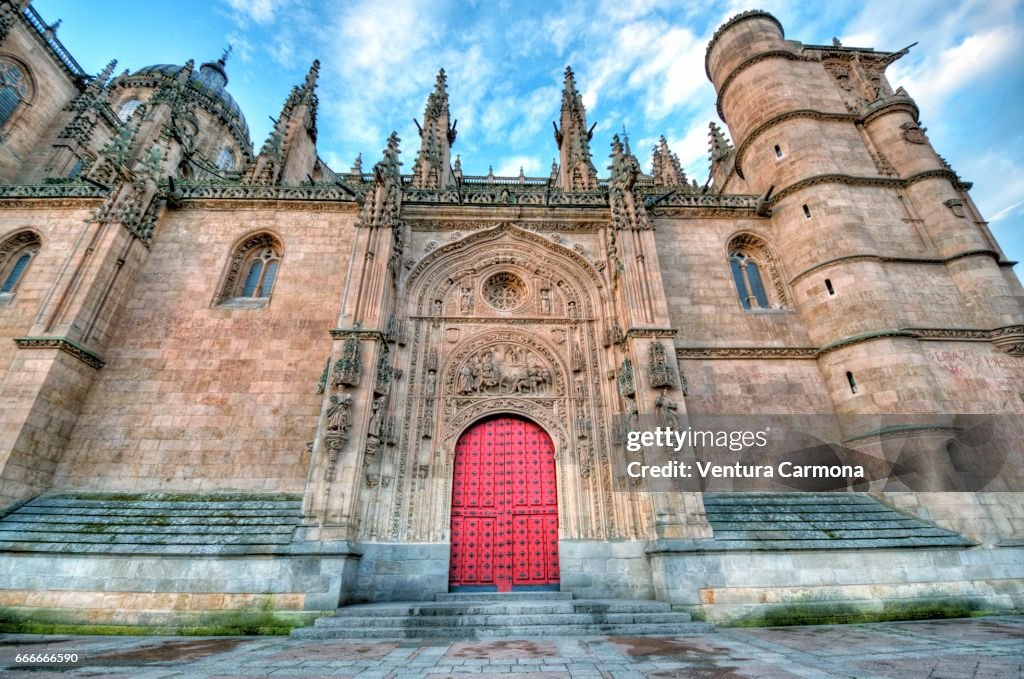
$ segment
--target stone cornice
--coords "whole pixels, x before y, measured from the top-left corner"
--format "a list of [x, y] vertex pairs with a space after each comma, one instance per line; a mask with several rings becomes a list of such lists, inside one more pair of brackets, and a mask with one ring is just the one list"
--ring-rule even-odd
[[354, 335], [360, 339], [382, 340], [386, 339], [385, 333], [381, 331], [377, 330], [350, 328], [334, 328], [329, 331], [332, 339], [337, 340], [344, 339], [350, 336]]
[[843, 348], [878, 339], [891, 338], [905, 338], [916, 339], [917, 335], [912, 329], [887, 329], [876, 331], [867, 332], [840, 339], [825, 345], [819, 351], [819, 356]]
[[921, 341], [954, 341], [991, 342], [1000, 350], [1015, 356], [1023, 355], [1018, 349], [1024, 341], [1024, 325], [1013, 325], [990, 330], [963, 328], [902, 328], [863, 333], [838, 340], [820, 348], [808, 347], [676, 347], [677, 359], [815, 359], [835, 350], [878, 339], [897, 337], [915, 339]]
[[959, 190], [968, 190], [972, 187], [971, 183], [961, 181], [957, 175], [950, 170], [937, 168], [918, 173], [905, 178], [900, 178], [876, 176], [871, 177], [834, 173], [815, 175], [795, 182], [777, 192], [769, 201], [771, 208], [790, 195], [810, 186], [831, 183], [836, 183], [851, 186], [904, 188], [921, 181], [937, 178], [943, 178], [948, 180]]
[[873, 261], [889, 263], [914, 264], [945, 264], [960, 259], [973, 256], [988, 256], [999, 262], [999, 255], [995, 251], [984, 249], [976, 249], [954, 254], [944, 258], [932, 257], [907, 257], [887, 256], [867, 253], [842, 256], [811, 266], [793, 277], [789, 282], [791, 285], [811, 274], [822, 269], [836, 264], [860, 261]]
[[812, 359], [817, 358], [819, 349], [809, 347], [714, 347], [700, 348], [682, 347], [676, 349], [676, 356], [680, 359], [746, 359], [779, 358]]
[[638, 327], [631, 327], [626, 331], [625, 335], [626, 339], [638, 337], [663, 337], [670, 338], [675, 337], [678, 333], [678, 329], [669, 327], [663, 328], [654, 328], [648, 327], [644, 328]]
[[705, 71], [709, 81], [711, 78], [709, 60], [710, 54], [714, 46], [724, 33], [741, 22], [756, 18], [763, 18], [772, 21], [779, 29], [780, 33], [784, 38], [784, 29], [780, 21], [768, 12], [761, 10], [749, 10], [736, 15], [730, 18], [720, 26], [716, 30], [706, 48], [705, 57]]
[[[468, 232], [495, 228], [501, 226], [504, 222], [500, 220], [460, 219], [456, 218], [440, 220], [410, 217], [406, 221], [413, 232]], [[583, 233], [596, 233], [607, 226], [607, 222], [593, 221], [580, 221], [576, 219], [554, 219], [545, 221], [516, 220], [511, 222], [514, 226], [523, 230], [536, 232], [553, 231]]]
[[931, 425], [904, 425], [887, 427], [856, 435], [841, 441], [842, 445], [854, 446], [896, 438], [905, 439], [909, 437], [932, 436], [940, 436], [954, 438], [962, 434], [964, 430], [962, 427]]
[[103, 367], [105, 363], [101, 357], [85, 348], [75, 342], [64, 337], [20, 337], [13, 340], [18, 347], [24, 349], [55, 349], [65, 352], [97, 370]]

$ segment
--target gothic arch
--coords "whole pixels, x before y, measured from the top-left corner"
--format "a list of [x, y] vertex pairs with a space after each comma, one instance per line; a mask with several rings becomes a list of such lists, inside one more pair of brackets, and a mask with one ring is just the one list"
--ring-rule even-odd
[[32, 70], [27, 63], [11, 53], [3, 52], [0, 56], [0, 67], [12, 67], [20, 76], [18, 84], [11, 82], [11, 77], [0, 72], [0, 88], [4, 87], [5, 83], [18, 93], [18, 101], [7, 116], [0, 121], [0, 129], [11, 128], [16, 125], [27, 109], [32, 106], [38, 90]]
[[[549, 277], [567, 301], [572, 300], [580, 317], [593, 318], [600, 316], [599, 292], [604, 286], [601, 276], [593, 266], [577, 253], [537, 234], [523, 230], [509, 223], [504, 223], [494, 228], [475, 232], [463, 238], [433, 250], [417, 263], [403, 284], [413, 314], [430, 315], [434, 301], [449, 295], [452, 288], [466, 275], [474, 276], [486, 270], [517, 269], [525, 273]], [[524, 255], [523, 245], [536, 254]], [[464, 254], [461, 258], [452, 255]]]
[[774, 250], [762, 236], [750, 231], [740, 231], [730, 236], [726, 243], [726, 261], [730, 261], [734, 254], [739, 253], [757, 263], [763, 275], [765, 288], [771, 290], [769, 301], [775, 305], [784, 308], [792, 308], [793, 304], [791, 294], [788, 287], [782, 262], [776, 254]]
[[[249, 233], [235, 241], [231, 247], [226, 270], [218, 289], [214, 304], [219, 305], [241, 296], [242, 289], [245, 284], [245, 273], [249, 265], [264, 249], [273, 252], [271, 259], [275, 264], [275, 278], [278, 272], [277, 268], [284, 255], [283, 243], [279, 235], [273, 232], [264, 230]], [[270, 299], [270, 290], [266, 293], [258, 297]], [[275, 280], [269, 285], [272, 289]]]
[[24, 279], [28, 272], [29, 266], [35, 258], [42, 246], [42, 240], [39, 234], [33, 229], [21, 229], [0, 238], [0, 293], [13, 293]]

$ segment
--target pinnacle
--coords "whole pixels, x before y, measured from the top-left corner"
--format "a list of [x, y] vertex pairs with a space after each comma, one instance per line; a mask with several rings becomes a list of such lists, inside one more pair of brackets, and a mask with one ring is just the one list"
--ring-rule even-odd
[[312, 90], [315, 86], [318, 78], [320, 66], [320, 61], [318, 60], [314, 60], [307, 74], [305, 82], [305, 87]]
[[438, 73], [436, 80], [435, 90], [440, 93], [444, 93], [446, 89], [446, 73], [444, 68], [441, 68]]
[[566, 66], [564, 80], [563, 96], [569, 94], [576, 95], [576, 87], [574, 73], [571, 66]]

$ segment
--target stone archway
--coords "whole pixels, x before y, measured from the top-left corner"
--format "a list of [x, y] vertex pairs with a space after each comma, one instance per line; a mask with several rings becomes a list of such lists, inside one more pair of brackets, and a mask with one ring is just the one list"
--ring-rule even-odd
[[451, 591], [500, 591], [557, 589], [560, 578], [558, 556], [558, 508], [554, 448], [551, 438], [538, 424], [520, 416], [498, 415], [477, 421], [461, 435], [455, 448], [451, 514], [451, 549], [449, 585]]

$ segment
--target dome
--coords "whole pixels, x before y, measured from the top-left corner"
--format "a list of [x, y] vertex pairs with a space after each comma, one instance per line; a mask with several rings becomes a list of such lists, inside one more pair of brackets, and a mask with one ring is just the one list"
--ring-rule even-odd
[[[205, 107], [223, 115], [228, 124], [245, 143], [246, 147], [252, 147], [247, 123], [239, 105], [225, 89], [228, 80], [224, 67], [226, 57], [222, 57], [218, 61], [205, 63], [191, 74], [189, 85], [199, 96], [200, 104], [207, 103]], [[128, 77], [131, 80], [155, 76], [175, 77], [185, 66], [170, 64], [157, 64], [141, 68]]]

